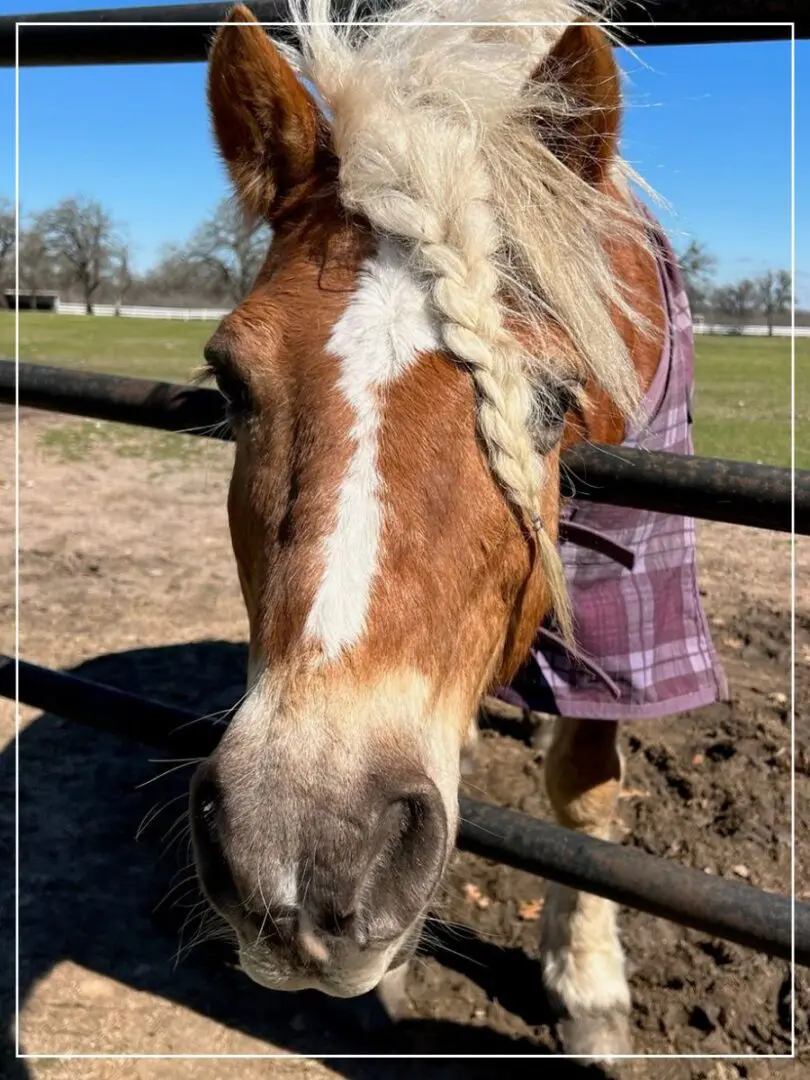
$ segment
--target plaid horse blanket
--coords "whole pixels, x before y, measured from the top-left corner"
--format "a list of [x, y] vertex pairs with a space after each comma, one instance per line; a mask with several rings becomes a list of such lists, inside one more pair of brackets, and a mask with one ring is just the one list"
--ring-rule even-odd
[[[502, 698], [532, 709], [574, 718], [635, 720], [661, 717], [728, 698], [726, 678], [714, 649], [697, 584], [695, 522], [690, 518], [588, 502], [574, 497], [562, 508], [560, 549], [572, 601], [579, 657], [568, 654], [547, 631], [541, 631], [529, 659], [510, 686], [497, 692]], [[685, 454], [694, 453], [691, 433], [694, 354], [691, 316], [685, 288], [672, 248], [659, 225], [651, 219], [667, 325], [662, 357], [639, 414], [644, 418], [637, 430], [629, 430], [623, 446]], [[633, 554], [632, 570], [615, 558], [575, 542], [576, 532], [582, 528]], [[566, 540], [566, 524], [574, 526]]]

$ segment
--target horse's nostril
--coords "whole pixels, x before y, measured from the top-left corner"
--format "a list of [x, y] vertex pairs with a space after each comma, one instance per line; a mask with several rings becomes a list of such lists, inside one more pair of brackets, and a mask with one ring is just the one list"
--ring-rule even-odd
[[223, 803], [220, 787], [215, 778], [210, 763], [206, 761], [192, 779], [190, 794], [190, 812], [193, 840], [198, 861], [215, 862], [224, 862], [221, 843]]
[[217, 835], [217, 824], [221, 806], [221, 793], [218, 785], [209, 770], [202, 774], [194, 777], [191, 790], [191, 806], [192, 816], [197, 826], [203, 829], [209, 839], [215, 840]]
[[191, 832], [196, 864], [203, 889], [211, 903], [221, 910], [238, 908], [240, 902], [235, 880], [223, 846], [227, 832], [227, 825], [223, 818], [224, 811], [222, 794], [213, 772], [213, 767], [210, 762], [205, 762], [192, 780], [190, 795]]
[[214, 783], [209, 780], [199, 794], [199, 813], [203, 823], [210, 834], [214, 833], [216, 829], [216, 822], [220, 804], [220, 794]]
[[359, 944], [390, 940], [404, 931], [422, 911], [438, 883], [448, 845], [448, 820], [439, 789], [426, 777], [411, 777], [404, 780], [397, 794], [386, 796], [386, 803], [371, 842], [371, 857], [355, 892], [363, 900], [350, 930]]

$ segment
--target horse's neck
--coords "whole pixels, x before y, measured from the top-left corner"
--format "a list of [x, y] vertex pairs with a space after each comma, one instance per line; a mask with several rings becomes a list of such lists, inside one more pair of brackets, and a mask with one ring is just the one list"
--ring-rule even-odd
[[[652, 255], [636, 244], [624, 242], [610, 252], [610, 259], [618, 278], [625, 283], [639, 316], [647, 320], [647, 329], [640, 329], [638, 323], [620, 311], [614, 312], [614, 323], [626, 344], [637, 374], [642, 394], [646, 393], [657, 370], [663, 351], [666, 318], [658, 268]], [[580, 413], [573, 414], [566, 428], [562, 443], [563, 450], [582, 441], [606, 444], [619, 444], [625, 439], [625, 423], [620, 413], [605, 392], [590, 385], [588, 389], [589, 408]]]

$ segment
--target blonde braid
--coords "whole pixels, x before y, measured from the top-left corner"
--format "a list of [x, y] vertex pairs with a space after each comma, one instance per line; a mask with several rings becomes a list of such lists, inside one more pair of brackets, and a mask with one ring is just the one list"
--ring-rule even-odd
[[[500, 229], [490, 203], [491, 181], [476, 152], [474, 138], [462, 141], [454, 130], [454, 168], [420, 175], [413, 168], [418, 140], [441, 138], [441, 132], [421, 132], [412, 115], [392, 124], [389, 101], [385, 130], [397, 132], [383, 154], [373, 154], [356, 131], [341, 159], [341, 187], [348, 204], [353, 191], [363, 192], [356, 205], [384, 235], [396, 236], [409, 242], [417, 268], [429, 278], [435, 309], [442, 318], [441, 333], [450, 354], [469, 369], [478, 394], [477, 421], [492, 472], [513, 505], [525, 513], [534, 530], [552, 607], [564, 637], [572, 643], [572, 622], [563, 571], [556, 547], [542, 526], [538, 498], [542, 467], [530, 436], [535, 401], [522, 347], [504, 328], [495, 257], [501, 242]], [[452, 185], [457, 170], [464, 171], [463, 203]], [[380, 126], [369, 124], [378, 144]]]
[[[289, 0], [302, 46], [292, 57], [329, 109], [343, 205], [364, 215], [380, 233], [404, 241], [429, 285], [447, 350], [470, 371], [477, 393], [477, 422], [492, 473], [513, 505], [532, 522], [552, 606], [568, 643], [572, 644], [571, 616], [560, 558], [540, 519], [538, 494], [545, 479], [541, 457], [559, 438], [561, 410], [556, 391], [589, 381], [606, 393], [625, 419], [640, 423], [641, 389], [633, 361], [614, 317], [620, 311], [644, 335], [655, 330], [615, 271], [609, 253], [619, 241], [653, 254], [644, 215], [629, 194], [628, 181], [637, 179], [625, 161], [614, 155], [610, 177], [622, 196], [590, 185], [558, 159], [539, 134], [568, 128], [591, 109], [567, 90], [555, 65], [539, 66], [560, 34], [559, 27], [596, 14], [589, 0], [392, 0], [387, 16], [366, 25], [357, 18], [358, 1], [353, 0], [347, 26], [339, 26], [331, 19], [331, 0]], [[541, 344], [550, 322], [563, 330], [577, 352], [576, 364]], [[505, 323], [514, 313], [538, 350], [529, 357]]]

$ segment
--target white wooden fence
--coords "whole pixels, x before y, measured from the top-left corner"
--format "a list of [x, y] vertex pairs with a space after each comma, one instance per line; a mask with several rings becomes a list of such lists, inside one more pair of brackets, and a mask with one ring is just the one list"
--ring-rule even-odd
[[[227, 315], [230, 309], [220, 308], [184, 308], [133, 306], [121, 306], [118, 313], [122, 317], [179, 320], [185, 321], [198, 320], [219, 321]], [[696, 318], [693, 331], [697, 334], [768, 336], [768, 326], [760, 325], [733, 326], [726, 324], [707, 324]], [[59, 300], [56, 309], [59, 314], [72, 315], [85, 315], [85, 307], [83, 303], [67, 302]], [[105, 317], [117, 315], [115, 305], [105, 304], [93, 304], [94, 316]], [[773, 336], [783, 337], [790, 336], [791, 330], [790, 326], [774, 326]], [[797, 326], [794, 331], [797, 337], [810, 336], [810, 326]]]
[[[228, 314], [230, 309], [210, 308], [182, 308], [131, 306], [123, 305], [118, 311], [121, 317], [180, 320], [184, 321], [197, 320], [207, 320], [218, 321]], [[56, 310], [59, 314], [72, 315], [86, 315], [86, 309], [84, 303], [68, 302], [59, 300]], [[109, 304], [93, 304], [93, 316], [108, 317], [116, 316], [116, 306]]]
[[[763, 325], [737, 326], [722, 324], [710, 324], [695, 322], [693, 328], [696, 334], [760, 336], [768, 336], [768, 327]], [[789, 337], [791, 333], [791, 326], [774, 326], [771, 333], [776, 337]], [[798, 337], [810, 336], [810, 326], [795, 326], [795, 334]]]

